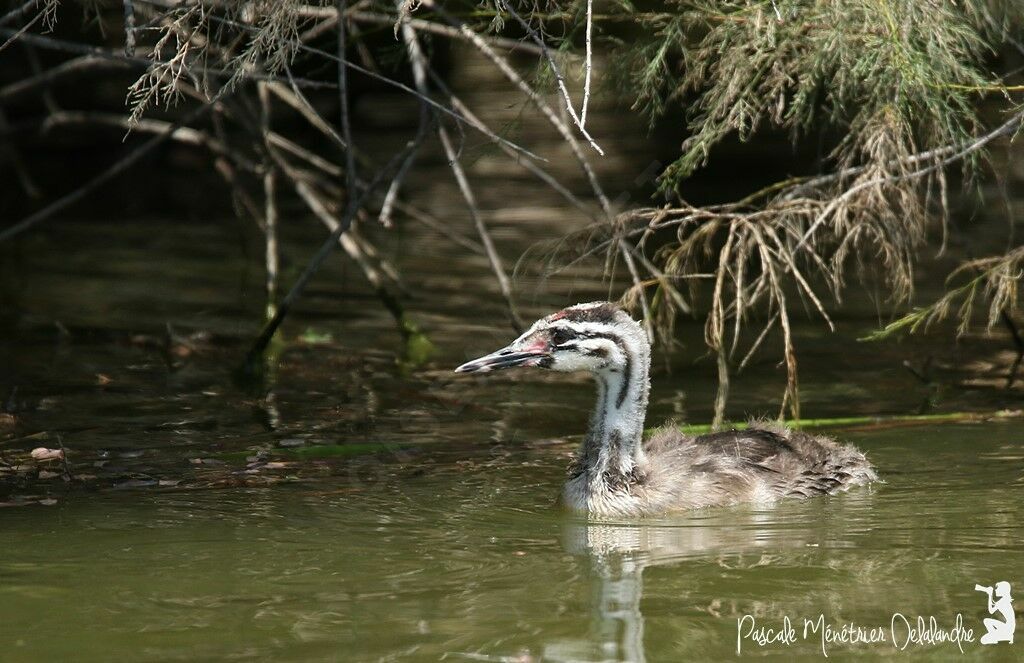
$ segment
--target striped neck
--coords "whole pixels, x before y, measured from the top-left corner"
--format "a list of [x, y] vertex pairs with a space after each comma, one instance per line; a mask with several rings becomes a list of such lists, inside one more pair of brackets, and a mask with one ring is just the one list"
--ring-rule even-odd
[[639, 333], [607, 335], [608, 339], [617, 345], [623, 360], [612, 363], [594, 373], [597, 385], [597, 396], [595, 408], [591, 416], [589, 429], [582, 445], [578, 469], [587, 472], [589, 483], [608, 488], [622, 487], [638, 481], [643, 460], [642, 437], [649, 395], [650, 345], [643, 331], [638, 329]]

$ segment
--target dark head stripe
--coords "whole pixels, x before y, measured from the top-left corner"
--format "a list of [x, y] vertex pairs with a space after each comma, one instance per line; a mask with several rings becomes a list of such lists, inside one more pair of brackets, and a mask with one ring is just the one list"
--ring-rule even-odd
[[571, 307], [557, 313], [552, 318], [552, 320], [566, 320], [572, 322], [580, 322], [611, 323], [615, 322], [616, 315], [621, 309], [617, 306], [609, 302], [605, 302], [596, 306], [582, 307]]
[[605, 332], [588, 332], [579, 332], [580, 336], [586, 338], [602, 338], [610, 341], [616, 344], [622, 353], [625, 359], [624, 374], [622, 383], [616, 399], [616, 407], [621, 408], [629, 391], [630, 384], [632, 379], [632, 356], [626, 343], [616, 334]]

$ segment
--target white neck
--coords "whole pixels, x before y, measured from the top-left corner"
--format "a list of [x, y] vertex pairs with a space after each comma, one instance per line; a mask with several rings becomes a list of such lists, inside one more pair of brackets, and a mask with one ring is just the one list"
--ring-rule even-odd
[[579, 460], [582, 470], [588, 472], [588, 481], [614, 485], [635, 481], [643, 461], [642, 437], [649, 394], [650, 347], [645, 337], [622, 337], [622, 341], [627, 359], [624, 363], [610, 366], [595, 374], [597, 385], [597, 401], [590, 420], [590, 428], [584, 440]]

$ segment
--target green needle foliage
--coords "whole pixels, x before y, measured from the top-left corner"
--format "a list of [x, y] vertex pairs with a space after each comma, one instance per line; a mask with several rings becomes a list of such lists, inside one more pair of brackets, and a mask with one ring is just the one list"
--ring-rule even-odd
[[795, 141], [826, 123], [846, 134], [833, 156], [839, 168], [878, 158], [909, 156], [917, 152], [970, 140], [977, 130], [977, 92], [992, 84], [985, 72], [986, 60], [1024, 18], [1024, 3], [935, 0], [708, 0], [665, 3], [663, 12], [635, 14], [639, 23], [650, 28], [651, 40], [628, 48], [624, 74], [636, 93], [636, 106], [654, 117], [673, 111], [675, 101], [684, 107], [689, 136], [678, 159], [662, 173], [662, 188], [672, 189], [707, 161], [717, 143], [733, 133], [744, 141], [765, 126], [788, 129]]

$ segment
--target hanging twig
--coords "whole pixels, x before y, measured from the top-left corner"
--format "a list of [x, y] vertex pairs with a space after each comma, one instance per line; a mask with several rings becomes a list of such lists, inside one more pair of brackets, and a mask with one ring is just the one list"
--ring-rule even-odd
[[[542, 51], [555, 77], [557, 85], [565, 103], [565, 108], [574, 123], [593, 149], [603, 156], [604, 152], [584, 127], [585, 121], [576, 113], [563, 76], [543, 39], [532, 26], [515, 12], [510, 5], [504, 3], [502, 7], [511, 14], [530, 36]], [[589, 21], [588, 23], [586, 73], [585, 94], [582, 112], [585, 118], [586, 109], [589, 101], [590, 69], [590, 44]], [[423, 4], [430, 4], [431, 1]]]
[[585, 50], [585, 65], [584, 94], [580, 116], [580, 124], [581, 130], [585, 128], [590, 94], [593, 56], [592, 58], [592, 35], [593, 13], [593, 0], [587, 0], [586, 21]]
[[[276, 197], [276, 169], [270, 159], [264, 159], [263, 185], [264, 203], [263, 228], [265, 236], [265, 274], [266, 319], [271, 320], [276, 312], [276, 296], [279, 265], [279, 257], [277, 235], [277, 225], [278, 213]], [[258, 83], [258, 90], [261, 112], [261, 129], [266, 140], [271, 132], [271, 118], [270, 95], [267, 83]]]
[[[418, 148], [426, 136], [432, 116], [429, 106], [421, 99], [418, 106], [419, 110], [417, 132], [407, 145], [409, 156], [398, 169], [387, 190], [377, 220], [385, 227], [392, 227], [392, 211], [400, 188], [406, 175], [411, 168], [418, 152]], [[421, 93], [426, 90], [425, 81], [417, 80], [423, 76], [422, 68], [413, 64], [413, 73], [416, 87]], [[399, 11], [404, 0], [399, 0]]]

